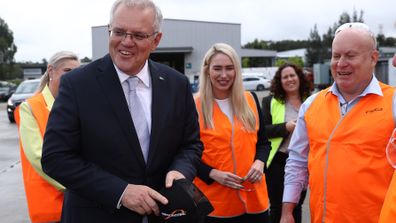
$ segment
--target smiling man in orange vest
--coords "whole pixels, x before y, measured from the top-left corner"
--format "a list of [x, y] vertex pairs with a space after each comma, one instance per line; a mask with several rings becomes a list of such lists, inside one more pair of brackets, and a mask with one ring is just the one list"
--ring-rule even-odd
[[379, 56], [377, 49], [375, 36], [370, 30], [368, 26], [362, 23], [345, 23], [336, 30], [332, 46], [331, 71], [334, 82], [332, 86], [313, 95], [307, 99], [301, 107], [296, 127], [289, 148], [289, 157], [287, 161], [285, 172], [285, 185], [281, 223], [294, 222], [292, 211], [299, 199], [300, 194], [305, 185], [309, 182], [311, 222], [323, 222], [330, 223], [335, 222], [350, 223], [354, 222], [377, 223], [386, 192], [392, 177], [393, 169], [387, 162], [385, 150], [389, 138], [395, 126], [395, 111], [391, 108], [395, 106], [395, 89], [378, 81], [373, 72]]

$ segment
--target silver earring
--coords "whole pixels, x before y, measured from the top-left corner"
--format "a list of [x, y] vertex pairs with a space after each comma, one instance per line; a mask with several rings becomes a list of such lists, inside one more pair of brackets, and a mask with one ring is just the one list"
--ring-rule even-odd
[[50, 81], [52, 81], [52, 78], [49, 78]]

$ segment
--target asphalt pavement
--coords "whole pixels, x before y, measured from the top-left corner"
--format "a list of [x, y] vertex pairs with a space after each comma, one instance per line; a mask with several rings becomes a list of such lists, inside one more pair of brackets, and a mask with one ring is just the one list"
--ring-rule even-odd
[[[26, 223], [30, 222], [25, 195], [19, 152], [18, 132], [17, 127], [14, 123], [10, 123], [7, 117], [6, 110], [6, 102], [0, 102], [0, 223]], [[308, 202], [309, 196], [308, 194], [303, 207], [303, 223], [307, 223], [310, 222], [309, 209]], [[262, 97], [268, 95], [268, 91], [263, 91], [261, 92], [256, 92], [261, 103]]]
[[0, 104], [0, 223], [23, 223], [30, 222], [27, 209], [27, 205], [25, 197], [19, 153], [18, 131], [16, 125], [9, 122], [6, 112], [6, 103], [2, 102]]

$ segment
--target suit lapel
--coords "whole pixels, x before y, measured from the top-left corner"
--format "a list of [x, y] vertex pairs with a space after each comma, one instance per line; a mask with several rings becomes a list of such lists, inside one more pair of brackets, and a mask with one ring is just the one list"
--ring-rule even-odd
[[119, 125], [122, 129], [129, 143], [129, 147], [133, 149], [139, 162], [143, 166], [145, 166], [145, 163], [138, 139], [135, 128], [133, 124], [126, 99], [122, 89], [122, 87], [110, 56], [106, 55], [102, 60], [98, 67], [99, 71], [97, 79], [101, 88], [109, 103], [112, 110], [117, 118]]
[[160, 117], [164, 117], [161, 114], [161, 109], [164, 109], [168, 107], [164, 103], [166, 102], [165, 98], [166, 96], [165, 91], [166, 93], [166, 76], [163, 75], [158, 68], [153, 62], [149, 60], [149, 66], [152, 83], [152, 105], [151, 114], [152, 118], [151, 129], [150, 148], [149, 153], [148, 160], [147, 164], [149, 165], [152, 160], [158, 149], [159, 138], [161, 131], [163, 125], [160, 124], [163, 122]]

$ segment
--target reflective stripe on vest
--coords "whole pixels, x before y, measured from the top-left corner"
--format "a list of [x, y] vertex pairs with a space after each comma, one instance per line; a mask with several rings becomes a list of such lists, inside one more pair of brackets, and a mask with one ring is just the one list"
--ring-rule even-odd
[[356, 105], [343, 117], [341, 115], [339, 102], [337, 97], [327, 90], [321, 91], [308, 109], [304, 116], [306, 123], [310, 149], [308, 158], [311, 222], [341, 222], [345, 223], [354, 222], [377, 223], [384, 198], [393, 173], [393, 168], [388, 164], [385, 153], [386, 144], [395, 126], [393, 119], [392, 106], [394, 89], [384, 84], [380, 84], [384, 96], [369, 94], [360, 98]]
[[[272, 118], [272, 124], [276, 124], [283, 123], [285, 120], [285, 104], [278, 100], [273, 97], [272, 97], [270, 106], [270, 110]], [[269, 140], [271, 143], [271, 148], [267, 163], [267, 168], [269, 167], [283, 140], [283, 137], [278, 137], [274, 138], [270, 138]]]
[[[60, 221], [63, 199], [63, 193], [57, 190], [40, 176], [34, 169], [26, 157], [23, 150], [22, 144], [20, 139], [20, 150], [22, 169], [25, 189], [28, 206], [29, 214], [32, 222], [55, 222]], [[48, 120], [49, 112], [42, 94], [38, 94], [27, 100], [32, 110], [33, 115], [35, 118], [40, 130], [41, 135], [44, 136], [46, 125]], [[15, 114], [18, 126], [19, 127], [20, 120], [19, 113], [19, 107], [18, 107]]]
[[[199, 113], [200, 129], [200, 135], [201, 139], [204, 144], [204, 149], [202, 157], [202, 161], [213, 168], [234, 173], [239, 176], [245, 176], [248, 172], [255, 159], [258, 127], [258, 112], [255, 101], [250, 92], [246, 92], [245, 97], [256, 118], [256, 131], [252, 132], [247, 132], [241, 123], [234, 116], [234, 124], [232, 125], [224, 113], [222, 113], [217, 103], [213, 103], [213, 120], [215, 129], [205, 129], [201, 110], [200, 99], [196, 97], [196, 105]], [[261, 213], [267, 210], [269, 206], [268, 201], [267, 188], [264, 173], [260, 183], [248, 185], [250, 191], [244, 191], [232, 189], [215, 182], [209, 185], [198, 178], [195, 178], [194, 182], [203, 192], [208, 198], [214, 207], [214, 211], [209, 214], [213, 217], [231, 217], [238, 216], [245, 213]]]

